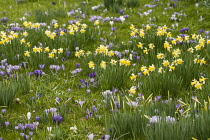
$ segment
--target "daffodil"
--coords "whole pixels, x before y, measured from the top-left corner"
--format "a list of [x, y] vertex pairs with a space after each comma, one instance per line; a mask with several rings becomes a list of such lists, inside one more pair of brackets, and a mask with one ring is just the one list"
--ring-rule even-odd
[[165, 57], [166, 56], [162, 53], [158, 53], [157, 56], [158, 59], [164, 59]]
[[186, 51], [190, 51], [188, 52], [193, 53], [194, 49], [191, 47]]
[[89, 67], [89, 68], [94, 69], [95, 65], [93, 61], [91, 61], [88, 63]]
[[162, 62], [163, 66], [168, 66], [169, 65], [169, 61], [167, 60], [163, 60], [163, 64]]
[[25, 51], [24, 56], [30, 57], [28, 56], [30, 56], [30, 52], [29, 51]]
[[137, 44], [138, 48], [144, 49], [143, 48], [143, 43], [139, 42], [138, 41], [138, 46]]
[[100, 23], [99, 19], [98, 21], [97, 19], [94, 23], [94, 25], [98, 26]]
[[196, 51], [199, 50], [201, 50], [201, 46], [200, 45], [196, 45], [195, 47]]
[[155, 70], [155, 67], [153, 63], [151, 66], [149, 66], [148, 70], [151, 72]]
[[107, 62], [103, 61], [100, 63], [100, 67], [104, 69], [106, 69], [106, 63]]
[[151, 43], [147, 45], [150, 47], [148, 48], [153, 49], [155, 47], [154, 44]]
[[201, 83], [205, 84], [205, 81], [209, 78], [204, 78], [202, 75], [200, 79], [199, 77], [199, 82], [203, 82]]
[[131, 80], [135, 81], [137, 76], [137, 74], [136, 76], [133, 72], [130, 77]]
[[58, 51], [58, 53], [63, 53], [63, 48], [60, 48], [56, 51]]
[[117, 61], [113, 59], [112, 58], [110, 63], [113, 65], [116, 65]]
[[54, 56], [54, 53], [49, 53], [49, 58], [54, 58], [55, 54]]
[[133, 85], [130, 89], [129, 91], [128, 89], [129, 93], [134, 94], [136, 93], [136, 87], [134, 86]]

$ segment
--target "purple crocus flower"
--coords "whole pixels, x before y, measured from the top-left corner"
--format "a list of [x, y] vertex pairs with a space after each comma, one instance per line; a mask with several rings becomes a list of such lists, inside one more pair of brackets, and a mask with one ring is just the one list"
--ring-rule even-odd
[[124, 11], [122, 9], [119, 11], [120, 15], [123, 15]]
[[93, 112], [97, 112], [99, 110], [94, 106], [92, 106], [92, 108]]
[[181, 107], [182, 105], [181, 104], [177, 104], [176, 106], [176, 110], [177, 109], [179, 110], [183, 108]]
[[2, 17], [1, 20], [2, 23], [5, 23], [9, 21], [10, 20], [6, 17]]
[[161, 96], [156, 96], [155, 99], [155, 101], [159, 101], [161, 98]]
[[59, 114], [55, 114], [52, 119], [54, 123], [55, 122], [56, 123], [57, 121], [58, 125], [59, 125], [63, 119]]
[[5, 122], [5, 126], [8, 127], [8, 125], [11, 123], [9, 122]]
[[36, 121], [40, 121], [40, 117], [38, 116], [36, 116], [35, 119]]
[[78, 63], [76, 63], [76, 68], [79, 68], [80, 66], [80, 64]]
[[56, 2], [52, 2], [53, 5], [56, 5]]
[[116, 27], [112, 27], [112, 28], [109, 29], [114, 32], [116, 29]]
[[92, 78], [96, 76], [96, 74], [97, 73], [93, 72], [87, 75], [91, 78]]
[[199, 33], [203, 33], [204, 31], [204, 29], [200, 29], [199, 32]]
[[42, 75], [43, 73], [43, 71], [41, 70], [34, 70], [34, 73], [37, 77]]
[[66, 53], [67, 57], [70, 57], [70, 53], [71, 55], [70, 51], [67, 51]]
[[2, 109], [2, 114], [5, 114], [6, 113], [6, 109]]
[[110, 139], [110, 135], [104, 135], [104, 137], [103, 135], [101, 139], [104, 140], [109, 140]]
[[39, 67], [40, 69], [44, 69], [45, 65], [46, 64], [42, 64], [42, 66], [40, 63]]

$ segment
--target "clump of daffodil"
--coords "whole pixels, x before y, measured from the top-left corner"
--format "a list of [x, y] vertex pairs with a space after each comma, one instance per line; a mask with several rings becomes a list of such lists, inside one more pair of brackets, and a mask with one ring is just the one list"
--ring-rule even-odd
[[43, 49], [40, 47], [38, 47], [34, 46], [33, 51], [34, 52], [36, 53], [37, 51], [38, 53], [42, 52]]
[[137, 87], [133, 86], [127, 91], [131, 94], [135, 94], [136, 92], [136, 88]]
[[149, 75], [149, 71], [147, 67], [146, 66], [142, 66], [140, 69], [144, 75]]
[[99, 20], [95, 20], [94, 23], [94, 25], [99, 26], [100, 22]]
[[80, 50], [75, 52], [75, 56], [78, 57], [83, 56], [85, 52], [84, 50]]
[[143, 43], [139, 42], [138, 43], [137, 47], [143, 49]]
[[120, 64], [121, 67], [121, 65], [130, 66], [131, 65], [130, 61], [126, 59], [121, 59], [119, 60]]
[[198, 54], [197, 58], [194, 59], [194, 63], [200, 64], [201, 65], [206, 64], [206, 61], [203, 59], [205, 58], [199, 59], [200, 56]]
[[173, 57], [177, 58], [178, 57], [180, 56], [181, 52], [181, 50], [179, 49], [174, 49], [172, 52]]
[[165, 58], [165, 54], [161, 53], [158, 53], [157, 56], [158, 59], [164, 59]]
[[165, 41], [164, 46], [164, 48], [168, 50], [170, 53], [172, 46], [169, 42]]
[[136, 80], [137, 74], [136, 76], [133, 72], [130, 77], [131, 80], [134, 81]]
[[106, 69], [106, 63], [107, 62], [103, 61], [100, 63], [100, 67], [104, 69]]
[[111, 64], [112, 65], [116, 65], [117, 61], [113, 59], [112, 58], [110, 62]]
[[95, 52], [97, 53], [95, 54], [103, 54], [107, 55], [108, 53], [108, 48], [106, 46], [102, 45], [99, 45], [101, 46], [97, 48]]
[[202, 75], [199, 79], [199, 80], [194, 79], [192, 80], [191, 85], [195, 87], [197, 89], [198, 89], [202, 90], [202, 86], [206, 83], [204, 82], [209, 78], [204, 78]]
[[24, 56], [30, 57], [28, 56], [30, 56], [30, 52], [29, 51], [25, 51]]
[[89, 67], [89, 68], [94, 69], [95, 67], [95, 65], [93, 61], [91, 61], [88, 63]]

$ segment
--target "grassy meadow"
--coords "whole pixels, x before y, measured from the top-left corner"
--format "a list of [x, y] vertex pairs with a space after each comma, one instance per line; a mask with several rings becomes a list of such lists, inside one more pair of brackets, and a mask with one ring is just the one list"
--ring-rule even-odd
[[210, 140], [210, 80], [210, 0], [75, 0], [0, 0], [0, 134], [0, 140], [9, 140], [13, 139], [22, 140], [87, 140], [191, 140]]

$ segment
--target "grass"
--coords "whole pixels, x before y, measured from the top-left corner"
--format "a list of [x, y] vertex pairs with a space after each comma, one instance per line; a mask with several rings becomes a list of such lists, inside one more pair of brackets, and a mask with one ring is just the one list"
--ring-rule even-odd
[[[75, 1], [71, 0], [64, 2], [60, 0], [51, 1], [47, 0], [9, 0], [0, 2], [0, 29], [0, 95], [0, 139], [8, 140], [13, 138], [20, 139], [120, 139], [134, 139], [138, 140], [145, 139], [193, 139], [210, 139], [208, 124], [209, 120], [209, 62], [209, 40], [208, 36], [209, 26], [209, 1], [198, 1], [194, 0], [176, 1], [165, 0], [159, 1], [147, 0], [141, 1], [127, 0], [117, 4], [103, 6], [104, 1], [98, 0]], [[166, 116], [174, 118], [174, 122], [170, 124], [165, 120]], [[162, 59], [156, 58], [158, 53], [163, 53], [166, 57]], [[15, 28], [21, 27], [23, 30], [11, 32]], [[165, 41], [170, 42], [168, 47], [164, 48]], [[165, 60], [169, 60], [169, 65], [163, 66]], [[120, 21], [120, 16], [125, 16], [125, 21]], [[184, 28], [189, 28], [189, 31], [179, 32]], [[147, 45], [154, 43], [154, 49]], [[138, 47], [139, 42], [143, 43], [143, 47]], [[164, 34], [157, 36], [157, 31], [158, 31]], [[188, 51], [192, 46], [194, 52]], [[21, 21], [24, 16], [27, 22]], [[187, 34], [179, 38], [179, 34]], [[178, 63], [178, 59], [182, 59], [182, 63]], [[28, 112], [32, 113], [29, 120]], [[4, 21], [6, 16], [10, 21]], [[199, 35], [193, 39], [193, 34]], [[195, 48], [199, 43], [201, 48]], [[116, 26], [116, 30], [109, 29]], [[92, 60], [94, 65], [89, 65]], [[161, 122], [156, 118], [162, 118]], [[114, 22], [112, 26], [110, 20]], [[176, 44], [171, 43], [175, 40]], [[176, 132], [171, 133], [172, 129]], [[159, 72], [161, 67], [163, 71]], [[139, 36], [144, 33], [143, 37]]]

